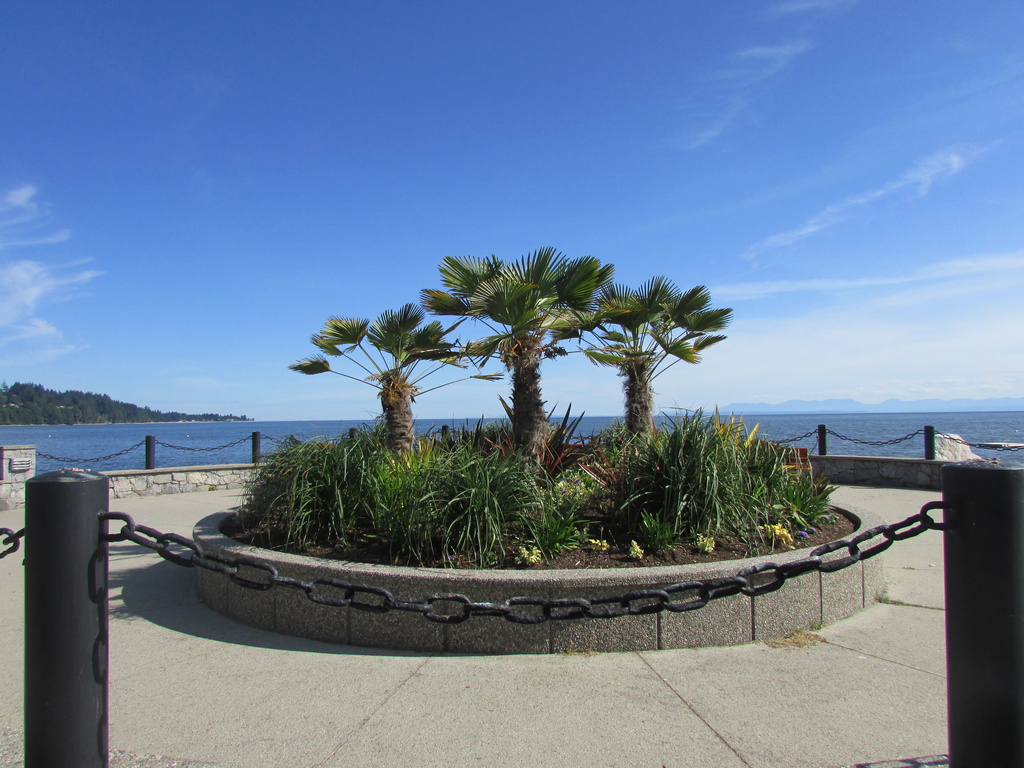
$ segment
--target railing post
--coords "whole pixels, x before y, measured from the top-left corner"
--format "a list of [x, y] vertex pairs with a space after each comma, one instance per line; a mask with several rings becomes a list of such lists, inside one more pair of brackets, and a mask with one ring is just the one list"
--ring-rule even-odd
[[943, 499], [949, 505], [944, 518], [950, 529], [944, 534], [948, 729], [950, 765], [956, 768], [980, 768], [984, 766], [1024, 766], [1024, 468], [1001, 467], [979, 462], [949, 464], [942, 468]]
[[817, 437], [818, 441], [818, 454], [823, 456], [827, 455], [827, 426], [821, 423], [818, 427], [818, 433]]
[[52, 768], [59, 765], [80, 768], [108, 768], [108, 571], [106, 535], [107, 523], [98, 516], [109, 509], [109, 478], [91, 471], [63, 469], [32, 477], [26, 484], [25, 555], [25, 673], [24, 700], [25, 768]]
[[935, 430], [934, 426], [925, 426], [924, 429], [925, 455], [925, 460], [935, 460]]
[[145, 438], [145, 469], [151, 470], [156, 468], [155, 451], [155, 436], [147, 435]]
[[261, 433], [255, 430], [252, 434], [252, 450], [251, 454], [252, 458], [252, 463], [255, 464], [259, 462], [261, 457]]

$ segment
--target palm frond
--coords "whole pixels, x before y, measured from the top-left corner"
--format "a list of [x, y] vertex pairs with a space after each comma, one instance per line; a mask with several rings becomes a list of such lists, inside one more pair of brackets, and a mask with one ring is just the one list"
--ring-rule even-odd
[[319, 335], [324, 341], [337, 347], [346, 346], [355, 347], [362, 343], [368, 331], [369, 321], [361, 318], [348, 318], [332, 317], [327, 320]]
[[425, 289], [420, 291], [421, 305], [432, 314], [446, 316], [468, 316], [471, 312], [469, 301], [464, 297], [438, 290], [430, 289]]
[[298, 361], [288, 366], [289, 369], [295, 371], [308, 375], [314, 375], [326, 372], [333, 372], [329, 362], [324, 356], [318, 356], [313, 357]]
[[560, 270], [557, 293], [559, 302], [569, 308], [577, 310], [588, 310], [594, 307], [596, 295], [603, 287], [611, 283], [614, 272], [614, 266], [610, 264], [602, 265], [598, 259], [587, 256], [564, 262]]
[[481, 283], [496, 276], [503, 267], [503, 262], [493, 255], [486, 259], [472, 256], [456, 257], [447, 256], [443, 257], [439, 269], [442, 284], [451, 291], [453, 295], [460, 297], [467, 297], [475, 293]]
[[621, 352], [614, 352], [607, 349], [601, 349], [590, 347], [583, 350], [584, 356], [592, 362], [599, 365], [614, 366], [618, 366], [623, 363], [625, 358]]

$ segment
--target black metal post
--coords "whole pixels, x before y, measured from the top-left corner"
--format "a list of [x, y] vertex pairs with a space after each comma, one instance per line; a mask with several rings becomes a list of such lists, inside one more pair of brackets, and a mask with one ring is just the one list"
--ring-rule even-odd
[[261, 433], [255, 430], [252, 434], [252, 463], [255, 464], [259, 462], [261, 457]]
[[925, 426], [924, 429], [925, 453], [925, 460], [935, 460], [935, 430], [934, 426]]
[[822, 456], [827, 455], [827, 426], [821, 423], [818, 427], [818, 454]]
[[155, 436], [147, 435], [145, 438], [145, 469], [151, 470], [156, 468], [155, 451]]
[[979, 462], [949, 464], [942, 468], [943, 500], [952, 507], [945, 512], [945, 522], [952, 527], [944, 535], [948, 725], [950, 764], [952, 768], [977, 768], [993, 766], [1024, 766], [1024, 468], [1001, 467]]
[[98, 517], [109, 509], [108, 477], [91, 471], [63, 469], [33, 477], [26, 482], [25, 565], [25, 768], [51, 768], [58, 766], [101, 768], [108, 767], [108, 630], [106, 521]]

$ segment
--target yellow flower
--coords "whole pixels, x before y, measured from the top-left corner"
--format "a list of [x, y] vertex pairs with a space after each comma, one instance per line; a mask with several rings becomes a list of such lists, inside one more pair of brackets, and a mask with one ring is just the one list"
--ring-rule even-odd
[[527, 565], [537, 564], [541, 562], [542, 558], [542, 554], [538, 547], [520, 547], [517, 554], [517, 560], [520, 564]]
[[587, 544], [592, 550], [600, 552], [608, 551], [610, 545], [607, 541], [596, 539], [588, 539]]
[[639, 546], [635, 540], [631, 541], [629, 552], [628, 555], [631, 559], [640, 560], [644, 557], [644, 550]]
[[713, 536], [707, 536], [698, 533], [696, 539], [696, 547], [699, 552], [706, 553], [710, 553], [714, 551], [716, 544], [716, 542]]
[[766, 535], [775, 543], [794, 548], [794, 539], [790, 532], [783, 526], [779, 524], [769, 524], [762, 528]]

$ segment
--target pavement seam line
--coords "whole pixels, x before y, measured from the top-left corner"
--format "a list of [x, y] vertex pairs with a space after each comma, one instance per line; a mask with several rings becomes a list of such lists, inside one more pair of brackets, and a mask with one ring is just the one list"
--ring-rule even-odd
[[359, 722], [331, 752], [321, 761], [310, 764], [308, 768], [322, 768], [360, 731], [413, 677], [417, 676], [423, 667], [434, 656], [428, 656], [386, 696], [381, 702], [362, 718]]
[[929, 675], [945, 680], [946, 676], [908, 664], [844, 645], [823, 637], [825, 643], [857, 654], [899, 666]]
[[945, 611], [945, 607], [932, 606], [910, 603], [892, 599], [886, 598], [875, 601], [880, 604], [898, 607], [910, 607], [928, 610]]
[[651, 665], [643, 653], [636, 652], [636, 654], [643, 662], [662, 682], [686, 707], [697, 718], [708, 728], [730, 752], [732, 752], [741, 763], [748, 768], [753, 768], [725, 738], [722, 734], [703, 717], [681, 694], [673, 685], [668, 682], [666, 678]]

